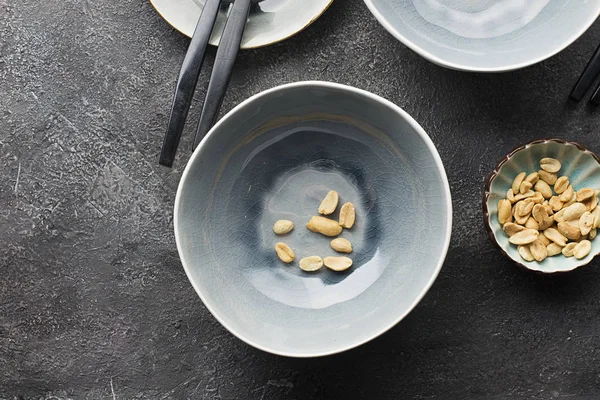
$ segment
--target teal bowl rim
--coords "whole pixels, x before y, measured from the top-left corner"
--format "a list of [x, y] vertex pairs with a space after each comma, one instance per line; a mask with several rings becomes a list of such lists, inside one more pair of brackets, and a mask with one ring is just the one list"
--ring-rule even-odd
[[590, 264], [600, 252], [596, 253], [587, 261], [583, 261], [579, 264], [575, 265], [572, 269], [561, 271], [546, 272], [532, 269], [527, 265], [512, 258], [498, 242], [495, 234], [489, 223], [490, 213], [488, 206], [488, 201], [491, 194], [491, 185], [498, 174], [502, 166], [513, 156], [517, 153], [528, 148], [532, 145], [553, 142], [565, 145], [573, 145], [581, 151], [590, 154], [600, 166], [600, 158], [596, 154], [579, 143], [556, 138], [549, 139], [537, 139], [515, 148], [500, 160], [488, 177], [486, 181], [482, 204], [484, 225], [493, 244], [500, 249], [501, 253], [516, 264], [530, 271], [545, 275], [562, 274], [566, 273]]
[[[208, 310], [222, 326], [239, 339], [256, 348], [269, 353], [287, 357], [306, 358], [318, 357], [336, 354], [358, 347], [378, 337], [392, 328], [407, 316], [423, 298], [437, 278], [445, 261], [450, 244], [452, 228], [452, 200], [449, 183], [441, 158], [432, 140], [423, 128], [405, 111], [401, 107], [382, 97], [373, 93], [347, 85], [323, 81], [303, 81], [281, 85], [261, 92], [250, 97], [229, 111], [222, 119], [218, 121], [202, 140], [190, 158], [182, 175], [177, 191], [174, 208], [174, 231], [178, 252], [185, 272], [194, 289]], [[192, 279], [191, 270], [192, 266], [188, 264], [183, 256], [183, 247], [179, 236], [179, 210], [183, 188], [192, 168], [200, 161], [202, 151], [209, 139], [215, 135], [226, 120], [233, 118], [236, 112], [246, 107], [250, 107], [255, 100], [278, 92], [284, 92], [290, 88], [315, 88], [336, 89], [349, 92], [363, 96], [377, 102], [395, 111], [401, 118], [405, 119], [424, 142], [431, 154], [440, 173], [444, 194], [447, 199], [446, 216], [446, 227], [441, 254], [435, 269], [429, 280], [415, 300], [404, 312], [387, 324], [364, 339], [346, 346], [327, 351], [311, 353], [295, 353], [270, 349], [266, 346], [254, 342], [246, 337], [243, 332], [236, 331], [223, 320], [203, 295], [200, 287], [196, 281]]]
[[455, 70], [471, 72], [495, 73], [512, 71], [534, 65], [554, 56], [562, 51], [572, 44], [590, 28], [600, 15], [600, 7], [598, 7], [597, 12], [591, 16], [590, 20], [583, 24], [579, 30], [575, 32], [566, 40], [546, 55], [524, 62], [504, 66], [480, 68], [458, 63], [450, 62], [435, 55], [425, 50], [418, 45], [407, 38], [398, 31], [378, 9], [374, 2], [377, 0], [363, 0], [370, 11], [384, 28], [399, 41], [424, 58], [440, 66]]

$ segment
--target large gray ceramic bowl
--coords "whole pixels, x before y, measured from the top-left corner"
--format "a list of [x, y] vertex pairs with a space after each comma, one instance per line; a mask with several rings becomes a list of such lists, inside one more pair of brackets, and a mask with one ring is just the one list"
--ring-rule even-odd
[[[451, 226], [451, 201], [448, 182], [441, 160], [430, 138], [410, 116], [394, 104], [368, 92], [337, 84], [321, 82], [303, 82], [283, 86], [263, 92], [242, 103], [217, 123], [195, 151], [183, 175], [176, 198], [174, 222], [177, 245], [184, 268], [192, 284], [208, 309], [233, 334], [257, 348], [281, 355], [307, 357], [331, 354], [355, 347], [372, 339], [392, 327], [411, 311], [425, 294], [440, 271], [449, 245]], [[307, 230], [305, 224], [317, 211], [319, 203], [330, 189], [338, 190], [342, 201], [355, 203], [357, 217], [355, 226], [341, 235], [354, 243], [353, 266], [342, 274], [325, 268], [314, 273], [300, 271], [297, 260], [311, 255], [328, 256], [335, 254], [329, 245], [330, 239]], [[281, 263], [273, 247], [277, 241], [285, 241], [296, 252], [296, 261], [290, 265]], [[295, 221], [295, 229], [284, 237], [274, 236], [273, 223], [280, 218]]]
[[600, 0], [364, 0], [371, 11], [385, 28], [400, 41], [424, 57], [437, 64], [454, 69], [487, 72], [496, 72], [517, 69], [539, 62], [561, 51], [584, 33], [600, 14]]

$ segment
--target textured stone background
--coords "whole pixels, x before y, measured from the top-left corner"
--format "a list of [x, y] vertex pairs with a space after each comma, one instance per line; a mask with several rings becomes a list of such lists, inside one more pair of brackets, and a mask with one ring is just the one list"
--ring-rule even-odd
[[552, 399], [598, 399], [600, 395], [600, 274], [594, 265], [558, 278], [538, 276], [517, 269], [491, 245], [482, 225], [480, 200], [484, 178], [498, 159], [515, 146], [535, 138], [553, 136], [576, 140], [599, 153], [600, 110], [566, 102], [568, 93], [597, 44], [600, 31], [598, 24], [560, 55], [526, 70], [497, 75], [482, 75], [445, 70], [426, 61], [397, 42], [378, 25], [361, 0], [338, 0], [310, 29], [281, 44], [240, 54], [223, 112], [253, 94], [283, 83], [311, 79], [336, 81], [371, 91], [399, 104], [420, 122], [438, 147], [450, 179], [455, 212], [452, 246], [440, 277], [422, 303], [397, 327], [370, 343], [341, 355], [311, 360], [287, 359], [263, 353], [234, 338], [210, 315], [189, 284], [178, 259], [172, 231], [172, 206], [179, 177], [189, 154], [191, 130], [186, 132], [174, 170], [159, 167], [157, 160], [175, 82], [188, 42], [156, 14], [147, 0], [0, 0], [0, 319], [0, 399], [321, 399], [361, 397], [367, 399]]

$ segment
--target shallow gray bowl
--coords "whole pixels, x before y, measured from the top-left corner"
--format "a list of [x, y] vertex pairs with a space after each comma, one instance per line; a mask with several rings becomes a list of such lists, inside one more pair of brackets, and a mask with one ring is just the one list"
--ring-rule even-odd
[[453, 69], [486, 72], [496, 72], [512, 70], [534, 64], [554, 55], [572, 43], [588, 29], [600, 14], [600, 1], [564, 0], [364, 0], [370, 10], [384, 27], [399, 40], [425, 58], [437, 64]]
[[[367, 342], [392, 327], [411, 311], [425, 294], [440, 271], [449, 245], [452, 213], [449, 186], [441, 160], [431, 140], [419, 125], [399, 107], [371, 93], [338, 84], [319, 82], [303, 82], [283, 86], [263, 92], [242, 103], [216, 124], [196, 150], [185, 170], [177, 193], [174, 216], [175, 235], [180, 256], [188, 277], [207, 308], [233, 334], [257, 348], [280, 355], [303, 357], [320, 356], [343, 351]], [[329, 244], [331, 239], [308, 231], [304, 225], [317, 211], [319, 203], [330, 188], [339, 191], [342, 202], [354, 202], [357, 212], [356, 226], [340, 235], [354, 244], [352, 269], [339, 274], [325, 268], [315, 273], [306, 273], [298, 268], [298, 259], [313, 255], [335, 255]], [[296, 262], [284, 265], [277, 257], [273, 247], [278, 240], [288, 243], [296, 253]], [[272, 233], [273, 223], [281, 218], [295, 221], [296, 228], [283, 238]]]

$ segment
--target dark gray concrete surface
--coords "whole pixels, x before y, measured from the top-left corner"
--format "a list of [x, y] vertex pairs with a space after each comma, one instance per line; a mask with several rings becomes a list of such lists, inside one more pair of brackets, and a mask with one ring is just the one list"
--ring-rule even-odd
[[[563, 276], [539, 276], [520, 270], [499, 254], [488, 238], [482, 224], [481, 199], [484, 179], [499, 158], [515, 146], [538, 137], [559, 137], [578, 141], [599, 153], [600, 110], [567, 103], [567, 95], [598, 42], [600, 27], [598, 23], [564, 52], [538, 65], [512, 73], [488, 75], [448, 71], [426, 61], [390, 37], [369, 13], [361, 0], [339, 0], [308, 30], [281, 44], [241, 53], [223, 109], [224, 113], [248, 96], [283, 83], [313, 79], [341, 82], [380, 94], [404, 108], [420, 122], [438, 147], [448, 173], [453, 196], [454, 226], [451, 248], [442, 273], [427, 296], [407, 318], [383, 336], [348, 353], [319, 359], [289, 359], [263, 353], [234, 338], [211, 316], [189, 284], [179, 262], [172, 231], [172, 208], [176, 187], [189, 152], [192, 129], [187, 130], [174, 170], [159, 167], [157, 161], [178, 70], [189, 42], [156, 15], [148, 0], [0, 0], [0, 375], [0, 399], [454, 399], [599, 399], [600, 391], [600, 263]], [[205, 93], [202, 83], [197, 98]], [[214, 48], [207, 59], [212, 64]]]

